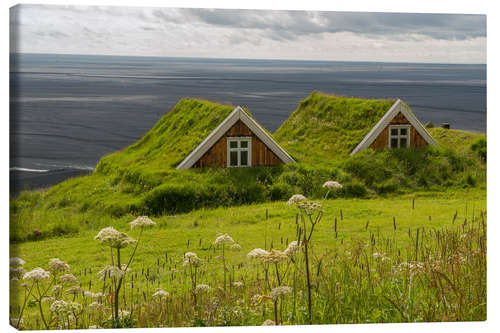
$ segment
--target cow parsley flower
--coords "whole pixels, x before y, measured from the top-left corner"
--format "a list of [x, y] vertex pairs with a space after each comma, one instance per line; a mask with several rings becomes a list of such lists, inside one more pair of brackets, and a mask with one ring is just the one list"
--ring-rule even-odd
[[162, 298], [170, 296], [168, 295], [170, 294], [166, 291], [160, 288], [157, 288], [155, 293], [151, 296], [154, 298]]
[[236, 281], [232, 283], [234, 287], [239, 288], [243, 287], [244, 286], [243, 282]]
[[73, 286], [69, 288], [68, 288], [65, 293], [68, 294], [74, 295], [78, 295], [78, 294], [82, 293], [82, 288], [78, 286]]
[[267, 320], [265, 320], [262, 324], [261, 326], [274, 326], [276, 325], [274, 321], [269, 319]]
[[[131, 312], [124, 310], [119, 310], [118, 313], [118, 318], [123, 319], [131, 314], [129, 313]], [[112, 314], [109, 318], [109, 320], [112, 320], [113, 318]]]
[[129, 224], [131, 228], [132, 229], [136, 227], [141, 227], [139, 228], [147, 227], [151, 227], [157, 224], [151, 220], [148, 216], [140, 216], [131, 222]]
[[60, 275], [59, 282], [69, 284], [74, 284], [78, 283], [78, 281], [76, 277], [73, 274], [69, 273], [67, 274], [65, 274], [61, 276]]
[[336, 181], [327, 181], [321, 186], [324, 187], [325, 187], [331, 190], [332, 189], [338, 189], [342, 188], [342, 185]]
[[87, 298], [97, 298], [102, 297], [105, 295], [101, 292], [99, 292], [95, 293], [90, 291], [83, 291], [83, 296]]
[[24, 274], [23, 279], [26, 280], [30, 280], [34, 282], [39, 282], [43, 280], [46, 280], [50, 278], [50, 272], [46, 271], [43, 269], [39, 267], [36, 268]]
[[221, 245], [230, 244], [234, 243], [234, 240], [227, 234], [222, 234], [224, 235], [219, 235], [214, 242], [214, 245]]
[[295, 253], [300, 247], [298, 242], [296, 241], [291, 241], [286, 250], [284, 252], [285, 255], [289, 256]]
[[312, 215], [317, 211], [322, 211], [322, 207], [321, 204], [311, 201], [302, 201], [298, 203], [297, 202], [297, 207], [303, 211], [306, 215]]
[[17, 278], [18, 279], [22, 277], [26, 272], [26, 271], [23, 267], [19, 266], [20, 267], [10, 267], [9, 272], [10, 270], [10, 275], [11, 279]]
[[125, 272], [115, 266], [107, 266], [97, 274], [101, 275], [100, 279], [103, 280], [107, 277], [108, 278], [116, 278], [118, 279], [123, 278], [124, 274], [125, 276]]
[[48, 270], [54, 274], [61, 272], [69, 271], [70, 269], [69, 265], [63, 261], [58, 258], [53, 258], [49, 260]]
[[50, 307], [50, 311], [60, 316], [67, 316], [72, 315], [75, 313], [79, 313], [82, 309], [82, 305], [78, 303], [74, 302], [67, 302], [63, 300], [55, 300]]
[[278, 250], [273, 249], [266, 255], [261, 256], [260, 258], [263, 262], [268, 263], [272, 263], [274, 264], [279, 263], [288, 259], [288, 257], [285, 253]]
[[211, 287], [209, 285], [203, 284], [198, 284], [195, 289], [195, 293], [198, 294], [198, 293], [207, 292], [211, 290]]
[[117, 248], [118, 249], [127, 247], [128, 245], [136, 242], [136, 240], [130, 237], [126, 234], [118, 231], [112, 227], [108, 227], [101, 230], [95, 238], [97, 240], [104, 244], [109, 246], [113, 248]]
[[240, 245], [238, 243], [234, 243], [230, 248], [233, 250], [238, 251], [240, 251], [242, 249]]
[[183, 265], [186, 266], [191, 265], [189, 266], [197, 267], [201, 265], [203, 261], [195, 253], [191, 252], [186, 252], [184, 255]]
[[307, 199], [304, 195], [300, 194], [295, 194], [287, 201], [286, 205], [290, 206], [299, 202], [307, 200]]
[[13, 257], [9, 259], [10, 265], [11, 266], [23, 266], [25, 263], [26, 262], [22, 259], [18, 257]]
[[276, 300], [280, 297], [283, 297], [292, 293], [292, 288], [287, 286], [280, 286], [271, 290], [270, 296], [275, 300]]
[[260, 248], [255, 248], [257, 249], [254, 249], [247, 254], [247, 257], [252, 259], [256, 258], [260, 258], [269, 254], [269, 252], [265, 250]]

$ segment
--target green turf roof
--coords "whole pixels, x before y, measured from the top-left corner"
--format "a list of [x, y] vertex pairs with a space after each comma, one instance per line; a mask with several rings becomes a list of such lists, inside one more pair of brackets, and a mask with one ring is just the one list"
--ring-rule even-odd
[[184, 98], [177, 103], [172, 110], [165, 114], [156, 124], [142, 139], [121, 151], [104, 157], [99, 164], [97, 170], [103, 170], [107, 166], [111, 166], [158, 169], [174, 168], [179, 163], [209, 135], [233, 110], [235, 106], [224, 105], [198, 99]]
[[276, 132], [274, 136], [284, 149], [290, 152], [294, 158], [302, 162], [324, 163], [333, 159], [342, 159], [347, 158], [349, 154], [391, 107], [396, 100], [367, 99], [337, 96], [318, 92], [314, 92], [301, 102], [298, 107]]

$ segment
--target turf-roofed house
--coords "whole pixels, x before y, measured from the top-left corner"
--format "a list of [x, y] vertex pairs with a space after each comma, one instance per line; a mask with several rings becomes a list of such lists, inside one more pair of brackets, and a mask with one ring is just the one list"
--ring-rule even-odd
[[247, 112], [238, 106], [177, 166], [177, 169], [182, 170], [188, 169], [193, 167], [197, 168], [202, 167], [240, 167], [263, 166], [273, 166], [284, 163], [295, 163], [293, 159]]

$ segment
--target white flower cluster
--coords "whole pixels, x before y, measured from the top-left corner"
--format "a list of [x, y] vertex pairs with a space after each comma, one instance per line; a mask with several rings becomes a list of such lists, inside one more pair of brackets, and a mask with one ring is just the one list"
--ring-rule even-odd
[[67, 302], [63, 300], [58, 300], [54, 302], [53, 302], [51, 306], [50, 307], [50, 311], [60, 316], [67, 316], [72, 315], [78, 313], [82, 310], [82, 305], [78, 303], [74, 302]]
[[237, 288], [240, 288], [244, 286], [244, 283], [242, 282], [236, 281], [232, 283], [233, 286]]
[[97, 240], [104, 244], [109, 246], [113, 248], [118, 248], [118, 249], [127, 247], [128, 245], [136, 242], [137, 241], [130, 237], [126, 234], [118, 231], [112, 227], [108, 227], [101, 230], [95, 238]]
[[391, 260], [386, 254], [382, 253], [375, 252], [372, 256], [376, 259], [378, 259], [382, 261], [382, 262], [386, 262]]
[[[125, 310], [119, 310], [118, 313], [118, 318], [123, 319], [126, 317], [128, 317], [130, 314], [130, 312]], [[113, 319], [113, 318], [112, 314], [109, 318], [109, 320]]]
[[71, 270], [70, 269], [69, 265], [63, 261], [58, 258], [53, 258], [49, 260], [48, 270], [54, 274], [54, 275], [60, 272], [63, 272]]
[[425, 265], [423, 263], [419, 262], [403, 262], [401, 263], [395, 267], [394, 267], [396, 271], [400, 273], [409, 272], [412, 276], [424, 270], [425, 269]]
[[198, 284], [195, 289], [195, 293], [198, 294], [198, 293], [207, 292], [211, 290], [211, 287], [209, 285], [203, 284]]
[[203, 261], [198, 257], [196, 253], [190, 252], [186, 252], [184, 255], [183, 265], [186, 266], [190, 266], [197, 267], [201, 265]]
[[90, 309], [95, 310], [97, 311], [102, 309], [103, 308], [103, 304], [96, 301], [95, 301], [91, 303], [90, 302], [89, 307]]
[[325, 187], [329, 189], [338, 189], [342, 188], [342, 185], [339, 183], [335, 181], [327, 181], [321, 186], [324, 187]]
[[170, 294], [166, 291], [160, 288], [157, 288], [155, 293], [151, 296], [154, 298], [162, 298], [170, 296], [168, 295]]
[[300, 194], [295, 194], [287, 201], [286, 205], [290, 206], [299, 202], [307, 200], [307, 199], [304, 195]]
[[261, 304], [264, 299], [264, 296], [259, 294], [256, 294], [252, 296], [250, 300], [252, 306], [257, 306]]
[[256, 248], [256, 249], [251, 250], [247, 255], [248, 258], [255, 259], [259, 259], [269, 254], [269, 252], [265, 250], [260, 248]]
[[65, 293], [67, 294], [76, 295], [80, 294], [83, 291], [81, 287], [77, 286], [73, 286], [69, 288], [68, 288]]
[[299, 250], [300, 246], [298, 242], [296, 241], [291, 241], [286, 250], [284, 252], [285, 255], [290, 256], [294, 254], [295, 252]]
[[97, 274], [101, 275], [100, 279], [103, 280], [107, 277], [108, 278], [116, 278], [118, 279], [123, 278], [124, 274], [125, 276], [125, 272], [115, 266], [107, 266]]
[[239, 251], [243, 248], [237, 243], [235, 243], [230, 247], [232, 250]]
[[95, 293], [91, 291], [83, 291], [83, 293], [84, 297], [89, 298], [97, 298], [102, 297], [105, 295], [101, 292], [99, 292]]
[[10, 266], [23, 266], [25, 263], [26, 262], [22, 259], [18, 257], [11, 257], [9, 263], [10, 261]]
[[78, 283], [78, 281], [76, 277], [73, 274], [69, 273], [67, 274], [65, 274], [61, 276], [60, 275], [59, 282], [69, 284], [74, 284]]
[[39, 282], [43, 280], [46, 280], [50, 278], [50, 272], [46, 271], [43, 269], [39, 267], [36, 268], [24, 274], [23, 279], [26, 280], [30, 280], [34, 282]]
[[132, 229], [136, 227], [141, 227], [139, 228], [147, 227], [151, 227], [157, 224], [151, 220], [148, 216], [140, 216], [131, 222], [129, 224], [131, 228]]
[[298, 203], [297, 202], [297, 207], [303, 211], [306, 215], [310, 215], [314, 214], [315, 211], [321, 211], [322, 209], [322, 205], [313, 201], [302, 201]]
[[275, 300], [276, 300], [280, 297], [283, 297], [292, 293], [292, 288], [287, 286], [280, 286], [271, 290], [270, 296]]
[[261, 326], [274, 326], [276, 325], [274, 321], [269, 319], [267, 320], [265, 320], [262, 324]]
[[26, 272], [26, 270], [21, 266], [17, 267], [11, 267], [9, 268], [11, 281], [12, 280], [19, 280]]
[[217, 236], [216, 240], [214, 241], [214, 245], [218, 246], [219, 245], [223, 245], [230, 244], [234, 243], [234, 241], [228, 234], [225, 234]]
[[277, 250], [273, 249], [266, 255], [260, 257], [261, 260], [266, 263], [270, 263], [274, 264], [282, 262], [288, 259], [288, 257], [284, 252]]

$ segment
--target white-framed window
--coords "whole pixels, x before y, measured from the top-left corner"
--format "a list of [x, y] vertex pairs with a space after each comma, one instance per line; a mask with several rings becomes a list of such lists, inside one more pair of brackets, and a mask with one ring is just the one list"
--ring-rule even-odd
[[251, 137], [227, 137], [227, 167], [246, 167], [251, 166]]
[[388, 148], [406, 148], [410, 147], [410, 131], [411, 125], [389, 125], [389, 133]]

